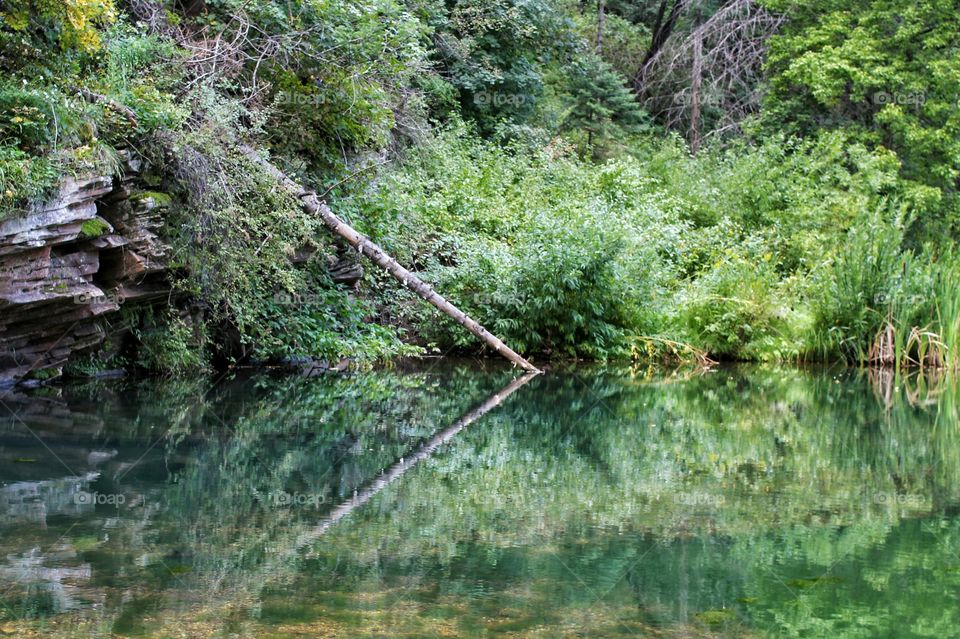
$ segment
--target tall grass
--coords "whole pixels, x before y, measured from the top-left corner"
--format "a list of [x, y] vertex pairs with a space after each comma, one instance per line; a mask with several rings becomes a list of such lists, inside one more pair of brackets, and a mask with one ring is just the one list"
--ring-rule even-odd
[[872, 346], [876, 337], [886, 331], [896, 293], [892, 288], [897, 286], [896, 277], [898, 270], [903, 270], [899, 248], [903, 234], [898, 226], [885, 221], [882, 211], [875, 211], [867, 223], [854, 226], [848, 233], [841, 249], [826, 266], [814, 275], [813, 314], [814, 323], [808, 352], [814, 359], [825, 360], [842, 359], [850, 363], [864, 364], [870, 359]]
[[813, 311], [814, 323], [808, 353], [814, 359], [829, 360], [840, 358], [852, 364], [900, 369], [940, 369], [960, 367], [960, 261], [952, 251], [940, 253], [930, 248], [914, 251], [902, 249], [903, 225], [884, 220], [883, 211], [877, 211], [868, 223], [859, 224], [849, 231], [843, 248], [814, 279]]
[[937, 327], [939, 338], [943, 345], [946, 357], [945, 365], [953, 370], [960, 367], [960, 314], [960, 270], [955, 256], [951, 255], [949, 259], [945, 260], [939, 271], [936, 289], [936, 311]]

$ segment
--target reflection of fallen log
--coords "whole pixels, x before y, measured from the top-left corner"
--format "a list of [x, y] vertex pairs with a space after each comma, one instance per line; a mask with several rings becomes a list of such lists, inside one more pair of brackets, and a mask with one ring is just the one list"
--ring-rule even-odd
[[529, 373], [515, 379], [446, 429], [436, 434], [408, 457], [404, 457], [392, 466], [380, 474], [358, 492], [349, 500], [335, 507], [320, 523], [298, 537], [290, 552], [295, 552], [325, 534], [328, 529], [372, 498], [392, 482], [418, 463], [432, 455], [435, 450], [458, 434], [462, 430], [498, 406], [508, 397], [537, 375]]

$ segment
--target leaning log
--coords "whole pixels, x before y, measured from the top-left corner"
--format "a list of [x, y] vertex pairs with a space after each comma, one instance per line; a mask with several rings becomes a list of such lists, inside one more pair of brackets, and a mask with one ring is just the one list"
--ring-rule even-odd
[[440, 295], [430, 286], [402, 266], [380, 247], [337, 217], [314, 191], [304, 189], [271, 163], [263, 158], [251, 147], [242, 144], [239, 149], [243, 155], [281, 183], [286, 190], [299, 199], [304, 210], [311, 215], [319, 215], [327, 227], [372, 261], [389, 273], [406, 287], [450, 317], [480, 339], [491, 348], [513, 363], [530, 372], [540, 372], [538, 369], [478, 323]]

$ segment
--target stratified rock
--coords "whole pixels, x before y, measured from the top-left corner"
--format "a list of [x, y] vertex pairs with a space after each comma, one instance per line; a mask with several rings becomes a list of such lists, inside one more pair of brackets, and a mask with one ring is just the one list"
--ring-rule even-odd
[[[164, 193], [144, 190], [143, 162], [128, 153], [122, 155], [124, 164], [121, 176], [93, 175], [63, 178], [56, 196], [16, 217], [0, 221], [0, 388], [5, 388], [30, 377], [46, 381], [73, 356], [97, 350], [109, 356], [118, 354], [129, 331], [109, 321], [123, 305], [137, 304], [164, 305], [170, 303], [169, 267], [172, 250], [160, 237], [172, 199]], [[339, 255], [330, 256], [326, 263], [333, 282], [354, 287], [364, 274], [356, 253], [342, 248]], [[223, 349], [242, 358], [249, 345], [227, 333]], [[304, 246], [290, 259], [295, 265], [313, 259], [317, 246]]]
[[124, 301], [160, 299], [169, 293], [165, 272], [165, 259], [169, 250], [156, 233], [163, 224], [162, 210], [170, 201], [162, 194], [137, 192], [135, 185], [139, 163], [128, 158], [123, 180], [99, 175], [63, 179], [57, 196], [15, 218], [0, 221], [0, 386], [44, 370], [62, 366], [72, 355], [96, 348], [107, 337], [102, 318], [119, 310]]
[[65, 178], [61, 184], [58, 195], [43, 205], [36, 207], [25, 215], [0, 221], [0, 256], [36, 248], [53, 246], [75, 241], [81, 235], [83, 222], [93, 220], [97, 215], [97, 200], [114, 190], [112, 178], [105, 176], [91, 176], [84, 178]]

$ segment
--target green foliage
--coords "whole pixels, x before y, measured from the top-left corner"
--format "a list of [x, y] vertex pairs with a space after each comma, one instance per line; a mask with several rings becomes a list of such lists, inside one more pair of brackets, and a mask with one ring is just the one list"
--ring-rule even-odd
[[51, 40], [56, 42], [64, 49], [75, 49], [85, 53], [92, 53], [100, 49], [101, 39], [99, 28], [110, 24], [116, 19], [117, 13], [113, 0], [7, 0], [0, 12], [0, 26], [18, 32], [29, 32], [47, 37], [48, 33], [52, 34]]
[[[366, 321], [372, 312], [368, 304], [355, 300], [321, 276], [312, 281], [308, 278], [303, 280], [308, 287], [298, 292], [279, 292], [267, 301], [258, 303], [257, 312], [263, 324], [261, 329], [251, 330], [255, 354], [260, 357], [271, 358], [308, 355], [333, 362], [347, 356], [360, 363], [380, 361], [399, 355], [417, 355], [422, 349], [402, 344], [397, 330]], [[256, 302], [244, 300], [248, 306]]]
[[91, 353], [72, 358], [63, 369], [64, 376], [68, 378], [92, 378], [105, 371], [115, 369], [124, 369], [129, 366], [129, 360], [124, 356], [112, 352], [112, 343], [108, 340], [104, 347], [102, 352]]
[[[0, 53], [0, 64], [12, 73], [0, 80], [0, 171], [5, 189], [0, 200], [0, 216], [11, 215], [48, 195], [57, 177], [66, 174], [96, 173], [115, 174], [120, 166], [115, 148], [130, 146], [132, 137], [165, 126], [173, 126], [184, 117], [183, 109], [173, 106], [171, 96], [162, 89], [169, 87], [162, 59], [173, 55], [174, 47], [121, 21], [112, 27], [99, 33], [102, 61], [89, 59], [82, 64], [72, 62], [25, 38], [21, 44], [24, 50], [8, 57]], [[99, 103], [81, 96], [77, 86], [104, 97]], [[119, 108], [130, 108], [138, 121], [136, 127]]]
[[220, 342], [235, 331], [246, 352], [261, 360], [296, 355], [308, 355], [332, 358], [347, 356], [363, 359], [374, 359], [411, 351], [404, 348], [393, 329], [368, 324], [366, 306], [351, 299], [347, 291], [331, 283], [323, 271], [330, 246], [324, 243], [322, 221], [307, 215], [296, 199], [278, 187], [273, 178], [224, 141], [240, 136], [241, 120], [253, 117], [238, 101], [226, 99], [207, 89], [195, 95], [205, 116], [162, 142], [160, 152], [173, 158], [174, 166], [169, 167], [185, 206], [171, 207], [172, 240], [186, 275], [178, 283], [178, 288], [211, 308], [210, 323], [221, 329]]
[[[498, 334], [505, 335], [511, 345], [526, 352], [540, 352], [560, 357], [583, 356], [603, 358], [618, 354], [624, 333], [634, 320], [633, 300], [621, 298], [627, 283], [623, 256], [625, 242], [616, 229], [605, 228], [611, 217], [607, 212], [566, 217], [553, 210], [534, 219], [511, 240], [509, 248], [482, 244], [467, 251], [454, 272], [445, 273], [440, 286], [456, 298], [465, 300], [464, 307]], [[445, 325], [455, 345], [465, 346], [471, 342], [470, 337]]]
[[573, 133], [581, 139], [586, 135], [586, 146], [594, 153], [601, 151], [614, 140], [622, 141], [628, 134], [638, 132], [645, 118], [631, 91], [626, 86], [623, 78], [601, 59], [594, 56], [585, 56], [569, 68], [569, 90], [572, 103], [562, 122], [562, 130]]
[[917, 195], [933, 189], [940, 198], [924, 195], [928, 205], [916, 220], [920, 237], [936, 238], [946, 232], [955, 233], [958, 221], [957, 178], [960, 173], [960, 107], [960, 58], [956, 55], [960, 42], [960, 24], [955, 4], [944, 0], [905, 2], [901, 0], [863, 0], [853, 3], [825, 0], [803, 5], [775, 0], [765, 0], [764, 4], [790, 17], [782, 34], [772, 39], [766, 67], [771, 80], [763, 116], [770, 128], [808, 134], [823, 128], [841, 128], [869, 146], [893, 149], [902, 164], [902, 176]]
[[871, 344], [887, 317], [894, 294], [894, 279], [903, 266], [899, 248], [903, 230], [885, 218], [880, 212], [868, 216], [849, 231], [836, 257], [824, 268], [817, 273], [814, 280], [813, 325], [814, 347], [821, 357], [828, 359], [838, 356], [851, 362], [865, 362]]
[[489, 132], [502, 120], [520, 123], [530, 120], [543, 93], [544, 76], [550, 65], [570, 54], [576, 46], [572, 24], [553, 0], [457, 0], [450, 2], [431, 1], [415, 4], [415, 14], [433, 30], [434, 45], [431, 57], [437, 64], [440, 75], [459, 91], [461, 112], [478, 123], [482, 130]]
[[44, 158], [33, 158], [24, 152], [14, 147], [0, 145], [0, 182], [4, 189], [0, 196], [0, 220], [33, 200], [37, 200], [51, 188], [59, 177], [58, 168]]
[[[957, 106], [956, 15], [949, 3], [931, 0], [907, 7], [898, 0], [861, 0], [855, 9], [833, 0], [802, 6], [771, 0], [763, 4], [789, 18], [765, 58], [769, 89], [758, 121], [743, 124], [750, 137], [703, 145], [694, 158], [679, 136], [656, 137], [627, 85], [645, 55], [657, 7], [607, 2], [603, 48], [595, 53], [597, 12], [565, 0], [427, 1], [397, 0], [208, 0], [198, 5], [167, 1], [144, 7], [99, 0], [15, 0], [0, 8], [0, 218], [13, 215], [48, 195], [60, 174], [118, 173], [121, 148], [143, 151], [159, 188], [175, 197], [161, 201], [179, 294], [208, 311], [215, 351], [229, 343], [258, 360], [305, 354], [372, 359], [406, 351], [399, 336], [443, 347], [470, 348], [474, 340], [372, 268], [356, 296], [331, 282], [325, 272], [334, 251], [324, 227], [235, 149], [239, 140], [258, 147], [298, 182], [321, 193], [333, 187], [333, 208], [513, 346], [530, 354], [608, 358], [682, 349], [733, 359], [870, 358], [880, 332], [894, 325], [898, 362], [932, 349], [944, 357], [951, 350], [939, 342], [956, 332], [949, 238], [958, 226]], [[674, 40], [691, 30], [691, 15], [682, 13]], [[90, 223], [81, 231], [90, 238], [104, 231]]]
[[[520, 350], [564, 356], [610, 357], [627, 352], [626, 334], [655, 331], [654, 321], [671, 266], [663, 258], [675, 229], [663, 218], [654, 226], [651, 204], [636, 161], [616, 162], [600, 170], [568, 153], [557, 157], [515, 146], [508, 151], [480, 141], [460, 127], [444, 133], [406, 162], [404, 168], [385, 176], [374, 191], [336, 203], [339, 210], [365, 216], [355, 222], [408, 264], [420, 265], [421, 275], [435, 282], [445, 295]], [[421, 307], [393, 299], [390, 305], [401, 308], [401, 321], [444, 346], [466, 346], [473, 341], [435, 314], [425, 315]]]
[[[867, 352], [878, 324], [865, 321], [877, 313], [865, 311], [863, 295], [876, 296], [879, 292], [843, 293], [845, 282], [835, 278], [847, 248], [853, 261], [864, 253], [851, 237], [864, 232], [875, 210], [914, 210], [885, 203], [898, 186], [898, 165], [888, 152], [871, 152], [839, 135], [824, 135], [810, 142], [772, 140], [759, 147], [706, 148], [694, 159], [680, 141], [649, 142], [637, 149], [638, 158], [622, 157], [599, 166], [575, 158], [558, 146], [540, 152], [518, 144], [507, 150], [477, 141], [467, 128], [451, 128], [383, 178], [376, 189], [359, 198], [339, 200], [335, 205], [406, 263], [413, 264], [449, 298], [520, 350], [557, 356], [615, 357], [646, 352], [635, 347], [635, 338], [657, 338], [669, 343], [687, 343], [720, 358], [791, 360], [817, 350], [825, 334]], [[426, 316], [401, 293], [380, 298], [399, 316], [396, 320], [442, 346], [467, 347], [472, 341], [437, 315]], [[878, 239], [876, 245], [899, 253], [899, 236]], [[831, 357], [847, 357], [850, 352], [833, 345], [819, 349]], [[908, 321], [919, 322], [922, 314], [933, 320], [930, 305]], [[854, 307], [866, 314], [855, 322], [846, 316]]]
[[[643, 24], [639, 24], [626, 19], [615, 13], [610, 13], [608, 4], [608, 10], [605, 16], [602, 51], [600, 56], [607, 62], [623, 77], [629, 79], [635, 78], [639, 72], [649, 44], [650, 36], [649, 29]], [[596, 37], [596, 23], [595, 14], [591, 13], [586, 38], [588, 42]]]
[[153, 373], [171, 376], [181, 376], [206, 371], [209, 367], [207, 345], [208, 338], [207, 329], [204, 324], [186, 320], [172, 311], [158, 317], [145, 328], [137, 331], [138, 340], [137, 365]]
[[[409, 89], [418, 75], [426, 75], [425, 52], [419, 42], [426, 38], [427, 26], [413, 17], [403, 4], [395, 0], [348, 0], [340, 2], [318, 2], [311, 0], [257, 0], [253, 2], [226, 0], [206, 3], [203, 15], [182, 17], [183, 23], [240, 43], [242, 61], [224, 53], [222, 59], [210, 59], [200, 65], [209, 71], [203, 83], [228, 98], [243, 99], [268, 137], [278, 164], [315, 184], [335, 180], [356, 155], [388, 144], [391, 131], [415, 134], [426, 108], [418, 93]], [[229, 72], [216, 73], [217, 64], [230, 66]], [[247, 24], [256, 24], [256, 33], [250, 33]]]
[[786, 284], [780, 281], [770, 261], [752, 261], [733, 254], [716, 264], [700, 278], [694, 281], [679, 299], [681, 320], [690, 336], [690, 341], [716, 357], [759, 360], [768, 359], [784, 360], [795, 358], [801, 350], [793, 330], [799, 321], [786, 304], [797, 299], [789, 295]]

